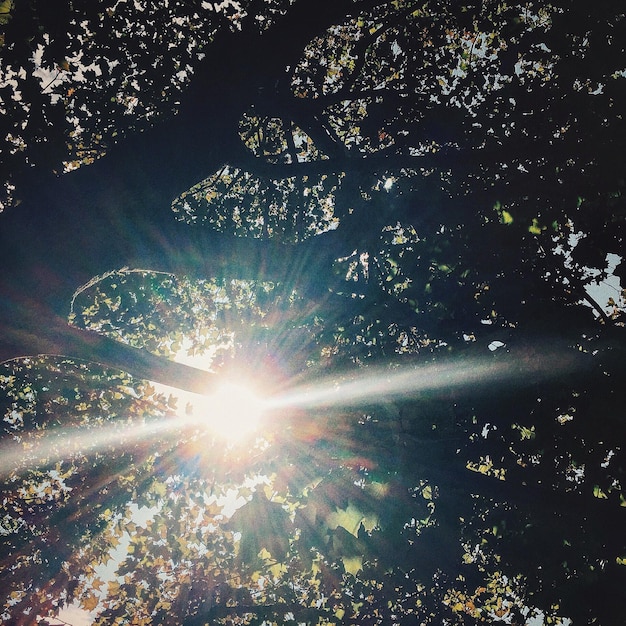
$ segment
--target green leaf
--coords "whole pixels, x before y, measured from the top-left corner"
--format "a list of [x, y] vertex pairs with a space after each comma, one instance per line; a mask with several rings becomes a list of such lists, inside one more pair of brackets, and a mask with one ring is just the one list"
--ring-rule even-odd
[[507, 211], [506, 210], [502, 210], [501, 215], [502, 223], [506, 225], [512, 224], [514, 220], [513, 216]]
[[593, 492], [594, 497], [601, 499], [607, 499], [608, 497], [606, 493], [597, 485], [594, 485]]
[[13, 8], [13, 4], [12, 0], [3, 0], [0, 4], [0, 25], [6, 25], [11, 18], [11, 11]]
[[232, 516], [228, 526], [241, 533], [239, 556], [243, 562], [254, 563], [263, 548], [267, 550], [276, 561], [281, 562], [285, 560], [289, 549], [289, 540], [291, 524], [287, 511], [278, 503], [269, 501], [262, 492], [257, 491], [249, 502], [237, 510]]

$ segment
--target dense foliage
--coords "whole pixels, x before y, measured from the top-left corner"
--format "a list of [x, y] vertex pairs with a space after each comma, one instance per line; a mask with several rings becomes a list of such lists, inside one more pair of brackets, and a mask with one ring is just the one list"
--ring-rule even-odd
[[[625, 165], [626, 14], [620, 2], [472, 2], [335, 0], [326, 7], [310, 0], [118, 2], [10, 0], [0, 3], [3, 213], [0, 217], [0, 332], [3, 437], [0, 446], [0, 615], [6, 624], [51, 624], [64, 607], [81, 608], [88, 623], [199, 626], [206, 624], [618, 624], [626, 576], [624, 313]], [[202, 409], [186, 395], [234, 377], [254, 381], [274, 403], [256, 434], [229, 444], [204, 424]], [[172, 362], [186, 354], [206, 372]]]

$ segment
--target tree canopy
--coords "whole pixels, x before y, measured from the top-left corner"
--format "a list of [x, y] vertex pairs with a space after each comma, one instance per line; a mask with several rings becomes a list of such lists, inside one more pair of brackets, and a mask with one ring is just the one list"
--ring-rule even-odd
[[[0, 404], [0, 619], [9, 625], [54, 624], [73, 606], [91, 625], [253, 625], [600, 624], [621, 624], [626, 572], [625, 416], [626, 186], [626, 11], [618, 0], [510, 2], [247, 0], [132, 0], [0, 1], [0, 135], [3, 184], [0, 219]], [[245, 393], [231, 384], [251, 384], [264, 404], [259, 428], [234, 441], [210, 427], [209, 418], [232, 425]]]

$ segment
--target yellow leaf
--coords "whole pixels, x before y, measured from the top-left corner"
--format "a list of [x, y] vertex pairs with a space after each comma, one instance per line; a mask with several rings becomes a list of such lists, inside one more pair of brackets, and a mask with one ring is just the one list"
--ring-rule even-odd
[[512, 215], [507, 211], [506, 210], [502, 210], [501, 217], [502, 215], [502, 223], [506, 225], [512, 224], [514, 220]]
[[159, 496], [165, 496], [167, 489], [166, 484], [155, 480], [152, 484], [151, 489], [152, 493]]
[[205, 508], [205, 514], [209, 516], [214, 516], [218, 515], [222, 513], [222, 506], [220, 506], [217, 502], [213, 502], [208, 504]]
[[356, 556], [354, 557], [343, 557], [342, 560], [346, 573], [350, 573], [355, 576], [361, 570], [362, 566], [362, 560], [363, 560], [361, 556]]
[[118, 594], [120, 589], [120, 584], [116, 581], [109, 581], [108, 586], [108, 594], [109, 596], [113, 596]]
[[594, 497], [601, 499], [607, 499], [608, 497], [604, 491], [597, 485], [595, 485], [593, 489], [593, 493]]
[[0, 3], [0, 24], [7, 24], [11, 17], [11, 11], [13, 7], [13, 3], [12, 0], [5, 0]]
[[371, 495], [376, 498], [379, 499], [386, 497], [389, 491], [389, 484], [374, 481], [365, 486], [365, 490]]
[[287, 569], [285, 565], [281, 563], [276, 563], [276, 564], [270, 567], [269, 566], [269, 571], [273, 577], [277, 579], [278, 578], [283, 574], [287, 573]]
[[98, 599], [94, 594], [90, 594], [86, 598], [81, 599], [81, 607], [87, 611], [91, 611], [95, 609], [98, 604]]
[[367, 531], [371, 531], [378, 523], [377, 517], [373, 514], [367, 515], [362, 512], [350, 503], [346, 509], [338, 509], [329, 515], [326, 522], [330, 529], [334, 529], [340, 526], [357, 538], [360, 525], [362, 524]]
[[528, 229], [528, 231], [532, 234], [538, 235], [540, 234], [542, 229], [540, 228], [538, 219], [533, 217], [532, 224]]

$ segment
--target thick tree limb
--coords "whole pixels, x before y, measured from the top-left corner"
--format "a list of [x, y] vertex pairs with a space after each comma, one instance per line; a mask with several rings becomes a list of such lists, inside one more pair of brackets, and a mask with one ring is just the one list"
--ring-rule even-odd
[[[107, 365], [128, 367], [133, 374], [162, 381], [167, 369], [162, 359], [146, 355], [115, 342], [64, 326], [61, 320], [68, 310], [73, 292], [92, 278], [112, 269], [128, 266], [206, 276], [225, 275], [249, 277], [254, 267], [258, 278], [280, 275], [269, 269], [273, 259], [283, 259], [283, 277], [293, 277], [284, 260], [289, 257], [275, 243], [231, 238], [175, 222], [169, 205], [174, 197], [228, 160], [232, 145], [238, 154], [237, 120], [258, 90], [282, 77], [285, 64], [296, 61], [305, 43], [345, 14], [354, 5], [346, 0], [339, 0], [322, 12], [314, 1], [300, 2], [268, 32], [243, 39], [231, 34], [220, 35], [197, 74], [179, 115], [117, 146], [95, 164], [59, 178], [33, 170], [20, 182], [27, 187], [22, 205], [3, 215], [0, 233], [0, 288], [3, 298], [0, 304], [1, 360], [31, 352], [62, 353], [76, 350], [75, 357], [104, 361]], [[174, 375], [188, 388], [199, 375], [180, 366]]]
[[32, 325], [25, 324], [22, 318], [20, 328], [3, 328], [3, 336], [0, 345], [0, 362], [23, 356], [43, 355], [62, 356], [72, 359], [85, 361], [124, 371], [131, 374], [138, 379], [147, 379], [196, 393], [208, 393], [218, 383], [215, 374], [175, 362], [142, 349], [138, 349], [94, 332], [77, 328], [69, 325], [59, 318], [54, 319], [49, 317], [40, 323], [34, 319]]

